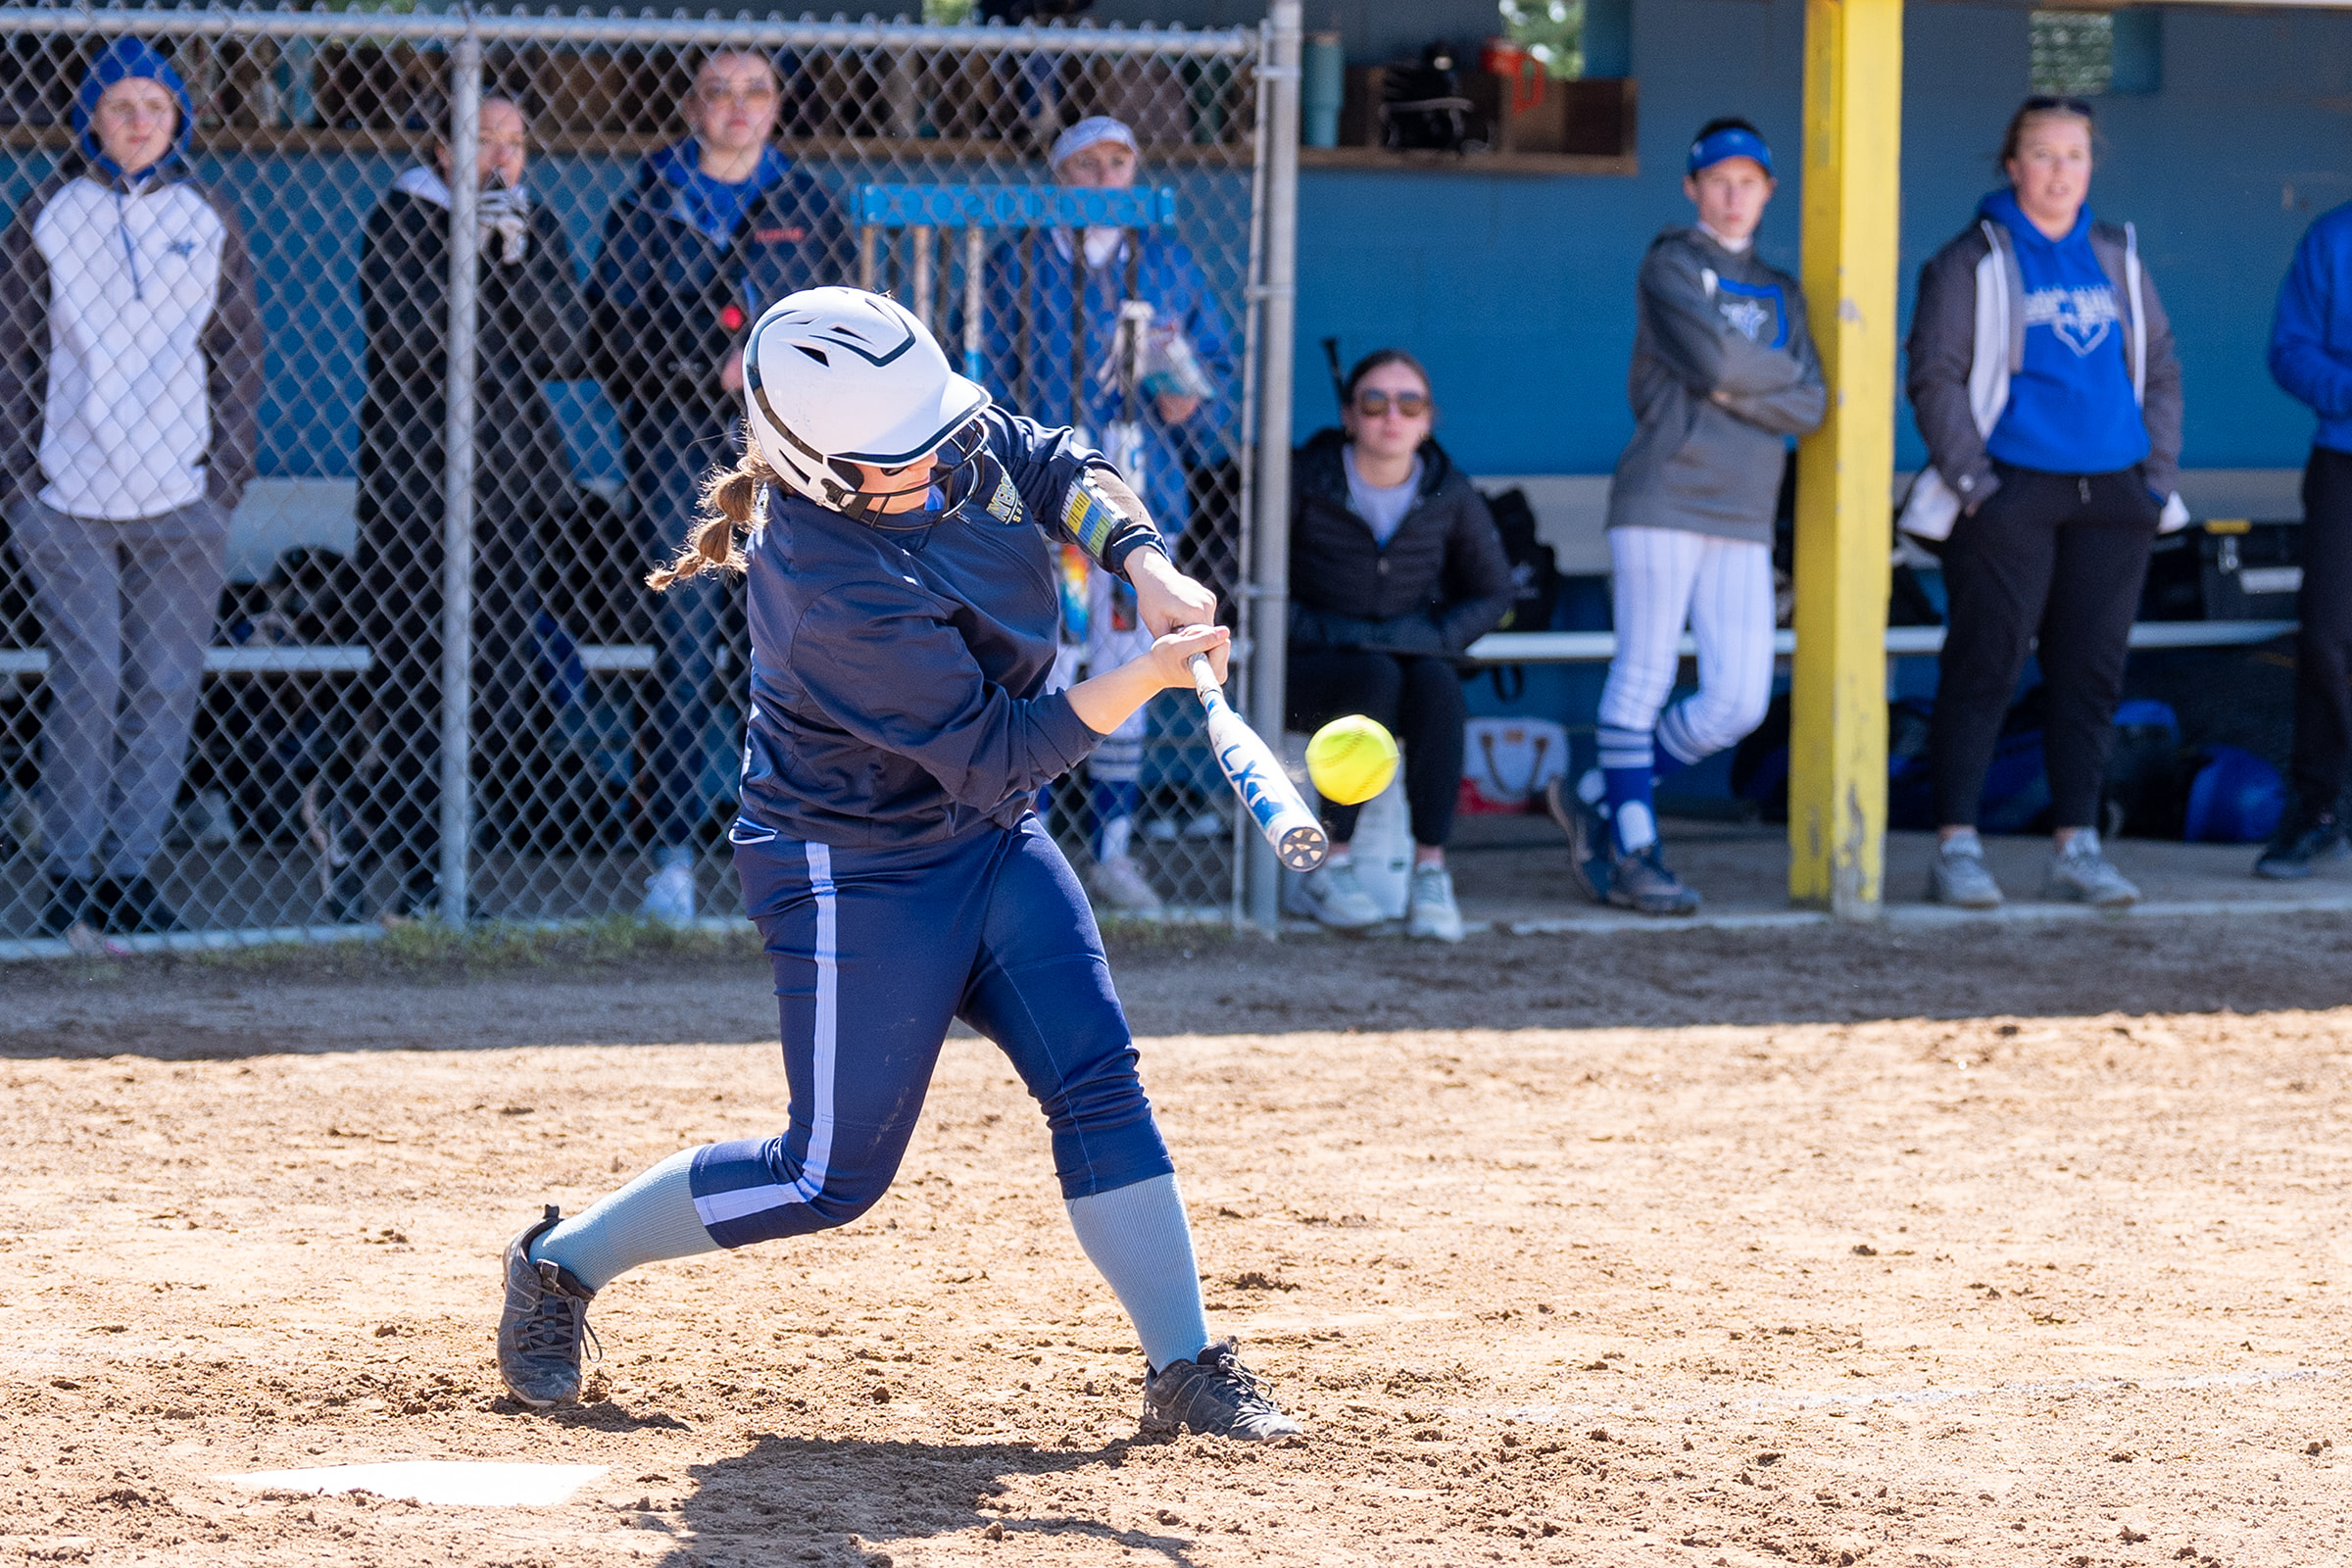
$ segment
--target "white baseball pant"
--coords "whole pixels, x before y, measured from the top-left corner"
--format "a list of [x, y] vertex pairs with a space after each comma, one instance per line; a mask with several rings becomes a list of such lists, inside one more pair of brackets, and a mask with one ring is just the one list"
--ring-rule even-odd
[[[1768, 709], [1773, 675], [1774, 585], [1769, 546], [1676, 529], [1633, 526], [1609, 530], [1616, 650], [1598, 709], [1599, 764], [1604, 768], [1653, 766], [1652, 736], [1676, 761], [1687, 766], [1735, 744], [1760, 724]], [[1687, 622], [1695, 643], [1699, 688], [1661, 714], [1676, 680], [1681, 637]]]

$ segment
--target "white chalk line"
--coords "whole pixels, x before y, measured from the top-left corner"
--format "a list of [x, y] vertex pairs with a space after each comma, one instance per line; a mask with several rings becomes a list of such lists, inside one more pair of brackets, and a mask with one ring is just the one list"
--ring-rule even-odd
[[1795, 1393], [1772, 1397], [1665, 1400], [1629, 1401], [1515, 1407], [1498, 1410], [1468, 1407], [1448, 1408], [1446, 1414], [1467, 1417], [1487, 1416], [1539, 1421], [1581, 1419], [1594, 1415], [1643, 1416], [1703, 1411], [1758, 1413], [1822, 1409], [1855, 1409], [1876, 1406], [1922, 1406], [1974, 1400], [2193, 1392], [2206, 1389], [2271, 1386], [2309, 1381], [2336, 1381], [2346, 1376], [2342, 1370], [2303, 1367], [2161, 1378], [2118, 1376], [1970, 1387], [1842, 1393]]

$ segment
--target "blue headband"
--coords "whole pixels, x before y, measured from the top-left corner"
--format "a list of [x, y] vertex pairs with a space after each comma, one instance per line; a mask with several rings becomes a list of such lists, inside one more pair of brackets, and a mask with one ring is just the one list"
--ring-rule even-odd
[[1756, 162], [1769, 176], [1773, 173], [1772, 158], [1768, 147], [1760, 136], [1748, 129], [1733, 126], [1716, 130], [1690, 145], [1687, 173], [1693, 176], [1705, 169], [1730, 158], [1746, 157]]

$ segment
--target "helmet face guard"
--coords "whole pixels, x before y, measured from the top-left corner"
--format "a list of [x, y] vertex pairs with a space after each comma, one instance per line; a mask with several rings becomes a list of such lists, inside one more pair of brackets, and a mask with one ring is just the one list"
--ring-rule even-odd
[[986, 426], [976, 415], [949, 432], [934, 450], [906, 462], [885, 465], [844, 456], [827, 460], [827, 466], [855, 500], [854, 505], [837, 508], [858, 517], [895, 492], [870, 492], [859, 488], [866, 482], [862, 467], [872, 467], [885, 477], [892, 477], [916, 465], [928, 462], [932, 468], [932, 482], [944, 487], [975, 459], [986, 443]]

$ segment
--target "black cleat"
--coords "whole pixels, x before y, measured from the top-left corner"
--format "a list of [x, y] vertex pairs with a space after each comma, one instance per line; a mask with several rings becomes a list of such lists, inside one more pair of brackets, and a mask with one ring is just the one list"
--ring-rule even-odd
[[1261, 1381], [1241, 1365], [1235, 1342], [1230, 1339], [1206, 1348], [1191, 1360], [1177, 1361], [1147, 1376], [1141, 1428], [1148, 1435], [1172, 1435], [1188, 1431], [1245, 1442], [1266, 1442], [1303, 1434], [1301, 1426], [1275, 1405]]
[[554, 1262], [529, 1258], [530, 1245], [560, 1221], [559, 1206], [549, 1203], [542, 1218], [513, 1240], [505, 1250], [505, 1297], [496, 1339], [498, 1368], [509, 1391], [518, 1401], [538, 1409], [576, 1401], [580, 1393], [583, 1339], [594, 1342], [584, 1312], [596, 1293]]
[[1546, 811], [1570, 841], [1572, 871], [1583, 893], [1596, 903], [1607, 903], [1614, 857], [1613, 836], [1605, 817], [1596, 807], [1584, 801], [1572, 781], [1562, 777], [1547, 782], [1544, 795]]
[[1701, 897], [1683, 883], [1664, 865], [1658, 845], [1654, 843], [1618, 858], [1612, 866], [1607, 903], [1645, 914], [1680, 916], [1694, 914], [1701, 906]]
[[173, 932], [187, 929], [177, 911], [168, 905], [150, 879], [140, 874], [126, 880], [105, 879], [98, 883], [92, 902], [103, 917], [103, 931], [120, 934], [145, 934]]
[[2343, 826], [2330, 811], [2311, 812], [2298, 806], [2291, 808], [2253, 867], [2256, 877], [2271, 880], [2301, 880], [2310, 877], [2318, 865], [2338, 859], [2352, 851]]

